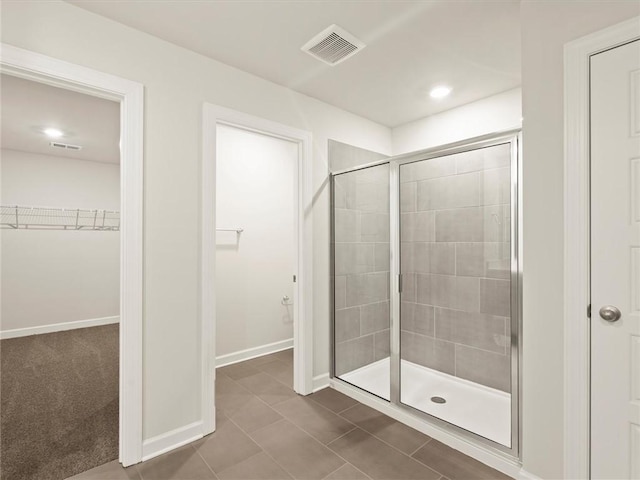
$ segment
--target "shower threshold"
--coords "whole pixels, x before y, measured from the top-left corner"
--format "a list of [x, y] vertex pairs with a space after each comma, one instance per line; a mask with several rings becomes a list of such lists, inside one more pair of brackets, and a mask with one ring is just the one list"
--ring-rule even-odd
[[[401, 403], [436, 417], [505, 446], [510, 446], [511, 438], [511, 395], [504, 392], [402, 360], [401, 365]], [[342, 375], [339, 378], [387, 400], [390, 400], [390, 359], [386, 358]], [[432, 400], [433, 397], [444, 399], [444, 404], [439, 400]]]

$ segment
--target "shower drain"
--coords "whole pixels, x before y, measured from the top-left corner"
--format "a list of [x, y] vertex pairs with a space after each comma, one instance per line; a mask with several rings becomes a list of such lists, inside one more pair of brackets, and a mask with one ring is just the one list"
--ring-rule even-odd
[[446, 403], [446, 399], [442, 397], [438, 396], [433, 396], [435, 397], [431, 397], [431, 401], [438, 404], [442, 404]]

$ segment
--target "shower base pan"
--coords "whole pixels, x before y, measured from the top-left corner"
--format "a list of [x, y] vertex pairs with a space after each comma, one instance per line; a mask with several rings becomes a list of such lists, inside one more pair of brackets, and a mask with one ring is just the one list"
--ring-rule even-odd
[[[446, 374], [407, 361], [401, 360], [401, 402], [414, 408], [503, 445], [510, 446], [511, 438], [511, 398], [510, 394]], [[340, 376], [339, 378], [386, 400], [390, 400], [390, 359], [386, 358]]]

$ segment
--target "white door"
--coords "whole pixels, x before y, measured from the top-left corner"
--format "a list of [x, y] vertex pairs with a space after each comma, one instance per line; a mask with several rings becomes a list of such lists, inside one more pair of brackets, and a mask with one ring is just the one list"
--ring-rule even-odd
[[640, 479], [640, 39], [593, 56], [591, 62], [591, 292], [592, 299], [591, 338], [591, 475], [593, 479]]

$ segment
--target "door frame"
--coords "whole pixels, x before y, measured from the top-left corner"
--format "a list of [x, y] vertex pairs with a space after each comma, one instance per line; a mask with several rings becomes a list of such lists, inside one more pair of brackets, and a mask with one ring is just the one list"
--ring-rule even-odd
[[218, 125], [225, 125], [293, 142], [298, 145], [297, 208], [296, 224], [297, 254], [295, 259], [297, 280], [294, 286], [296, 303], [294, 307], [294, 373], [293, 386], [295, 391], [303, 396], [313, 392], [313, 312], [312, 307], [313, 289], [312, 276], [313, 254], [312, 230], [313, 224], [312, 210], [313, 204], [312, 181], [312, 134], [306, 131], [210, 103], [203, 103], [202, 155], [201, 240], [201, 295], [200, 308], [202, 335], [202, 381], [203, 387], [202, 412], [205, 435], [215, 430], [214, 400], [216, 347], [216, 299], [215, 295], [216, 259], [215, 247], [216, 241], [216, 141]]
[[590, 191], [589, 187], [590, 171], [590, 56], [640, 38], [640, 16], [631, 19], [567, 43], [564, 50], [564, 92], [565, 132], [564, 175], [564, 292], [564, 418], [565, 478], [590, 478], [590, 327], [587, 308], [590, 303], [590, 261], [589, 256], [590, 216]]
[[142, 382], [143, 342], [143, 119], [144, 86], [139, 83], [10, 45], [2, 43], [0, 47], [0, 72], [26, 79], [119, 102], [120, 106], [121, 167], [120, 172], [121, 229], [120, 236], [120, 357], [119, 380], [119, 460], [126, 467], [142, 460], [143, 431], [142, 426], [143, 400]]

